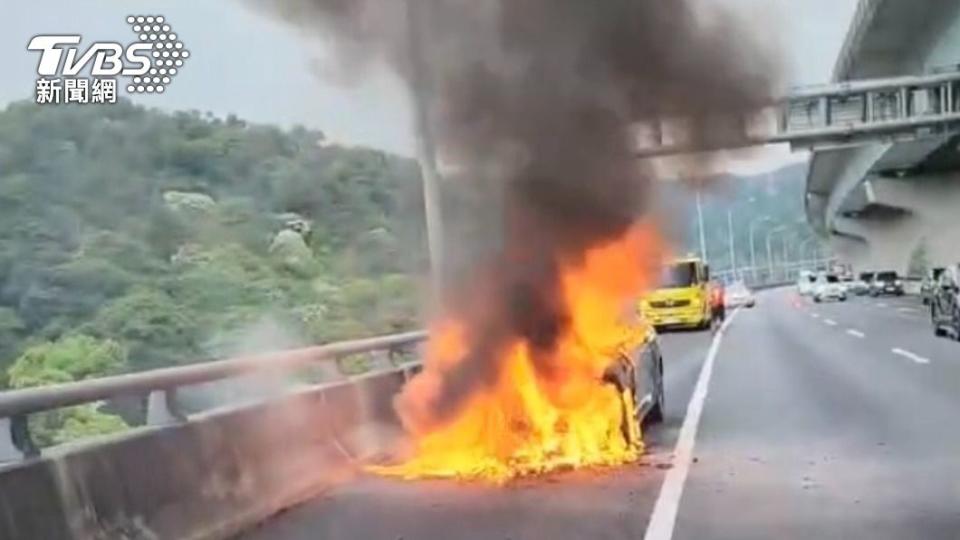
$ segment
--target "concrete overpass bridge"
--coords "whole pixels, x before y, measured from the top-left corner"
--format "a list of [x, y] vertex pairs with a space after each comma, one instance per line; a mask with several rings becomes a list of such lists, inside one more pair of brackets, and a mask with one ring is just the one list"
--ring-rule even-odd
[[715, 116], [694, 124], [704, 134], [721, 133], [716, 141], [689, 143], [684, 120], [655, 120], [638, 123], [638, 157], [644, 157], [788, 142], [794, 150], [813, 150], [806, 191], [806, 209], [809, 222], [830, 244], [836, 256], [862, 270], [906, 270], [912, 254], [923, 246], [930, 264], [943, 265], [960, 260], [954, 235], [949, 232], [960, 224], [960, 149], [960, 1], [861, 0], [836, 64], [832, 83], [794, 90], [751, 118]]
[[[835, 253], [861, 270], [893, 269], [904, 273], [915, 250], [924, 247], [930, 264], [939, 265], [958, 262], [960, 255], [953, 232], [960, 223], [960, 155], [957, 132], [952, 129], [918, 131], [913, 137], [875, 141], [856, 146], [819, 149], [814, 152], [807, 180], [807, 216], [814, 228], [827, 237]], [[960, 60], [960, 3], [948, 1], [861, 0], [834, 70], [834, 84], [866, 79], [924, 75], [955, 72]], [[893, 105], [956, 111], [959, 106], [953, 95], [941, 94], [921, 95], [910, 92], [900, 95]]]

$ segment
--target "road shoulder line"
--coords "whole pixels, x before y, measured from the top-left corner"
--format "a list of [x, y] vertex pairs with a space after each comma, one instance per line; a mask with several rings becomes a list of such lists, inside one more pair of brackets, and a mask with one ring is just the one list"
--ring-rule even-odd
[[696, 436], [712, 376], [713, 366], [725, 333], [740, 309], [731, 314], [714, 337], [706, 358], [700, 372], [694, 391], [688, 404], [687, 410], [674, 451], [672, 467], [667, 473], [664, 479], [644, 536], [644, 540], [672, 540], [681, 498], [692, 460]]

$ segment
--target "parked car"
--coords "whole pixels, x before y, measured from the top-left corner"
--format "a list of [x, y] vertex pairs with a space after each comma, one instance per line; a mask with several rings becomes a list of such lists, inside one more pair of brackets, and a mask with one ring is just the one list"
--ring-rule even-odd
[[875, 279], [872, 281], [870, 292], [871, 296], [877, 297], [885, 295], [896, 296], [902, 296], [904, 293], [903, 282], [896, 272], [892, 271], [877, 272]]
[[934, 294], [931, 299], [931, 320], [935, 335], [940, 336], [950, 336], [960, 341], [960, 265], [952, 265], [942, 271], [935, 289]]
[[814, 286], [813, 300], [818, 303], [827, 300], [835, 300], [843, 302], [847, 300], [847, 294], [845, 286], [841, 283], [840, 279], [834, 274], [820, 273]]
[[941, 267], [931, 269], [927, 272], [922, 280], [920, 293], [923, 305], [931, 305], [933, 299], [936, 293], [940, 277], [943, 273], [945, 269]]
[[735, 282], [726, 288], [725, 304], [727, 308], [743, 307], [752, 308], [756, 306], [756, 298], [752, 291], [742, 282]]

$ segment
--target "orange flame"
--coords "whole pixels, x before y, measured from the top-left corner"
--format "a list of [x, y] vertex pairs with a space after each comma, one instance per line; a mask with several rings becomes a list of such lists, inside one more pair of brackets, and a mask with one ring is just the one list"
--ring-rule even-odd
[[[551, 368], [549, 377], [536, 371], [527, 343], [518, 340], [507, 349], [497, 381], [470, 396], [450, 421], [412, 433], [413, 456], [399, 465], [373, 468], [378, 473], [405, 478], [444, 477], [502, 482], [516, 477], [569, 468], [618, 465], [635, 460], [643, 450], [637, 423], [632, 419], [632, 395], [603, 380], [605, 370], [623, 354], [642, 343], [652, 330], [636, 316], [636, 298], [651, 284], [660, 251], [659, 236], [650, 224], [638, 224], [616, 241], [591, 249], [581, 261], [561, 261], [561, 291], [571, 321], [550, 356]], [[400, 398], [404, 405], [429, 403], [441, 386], [445, 372], [466, 354], [465, 327], [455, 320], [439, 323], [428, 344], [424, 370], [408, 384]]]

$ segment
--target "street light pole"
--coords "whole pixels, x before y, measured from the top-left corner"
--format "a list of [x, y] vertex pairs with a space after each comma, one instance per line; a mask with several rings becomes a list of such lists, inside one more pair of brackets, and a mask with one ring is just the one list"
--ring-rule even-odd
[[770, 222], [770, 216], [760, 216], [752, 221], [749, 226], [749, 239], [750, 243], [751, 265], [752, 276], [755, 283], [758, 281], [757, 265], [755, 245], [755, 226], [761, 223]]
[[732, 275], [734, 280], [738, 279], [736, 252], [734, 233], [732, 210], [728, 209], [727, 215], [728, 219], [728, 227], [729, 243], [731, 266]]
[[766, 238], [767, 261], [768, 269], [768, 276], [772, 278], [774, 270], [773, 257], [772, 246], [771, 239], [772, 241], [772, 236], [785, 230], [787, 228], [784, 226], [780, 226], [768, 232]]
[[701, 258], [704, 264], [708, 264], [708, 259], [706, 247], [704, 224], [700, 189], [698, 187], [696, 194], [696, 205], [698, 218], [699, 236]]
[[[817, 241], [817, 237], [811, 237], [804, 241], [800, 246], [799, 254], [801, 258], [806, 256], [808, 251], [807, 248], [810, 244]], [[811, 263], [816, 263], [816, 257], [815, 255], [812, 257], [810, 257], [806, 260]]]
[[789, 236], [785, 234], [782, 239], [783, 245], [783, 266], [784, 280], [787, 281], [789, 280], [789, 261], [788, 240]]
[[428, 63], [424, 58], [421, 33], [428, 24], [424, 20], [425, 12], [422, 8], [423, 3], [417, 0], [408, 0], [406, 4], [407, 14], [409, 58], [411, 69], [411, 91], [415, 117], [417, 153], [423, 185], [425, 216], [432, 279], [435, 294], [439, 295], [442, 289], [443, 277], [444, 246], [440, 186], [441, 181], [436, 162], [436, 152], [428, 106], [428, 98], [431, 84]]

